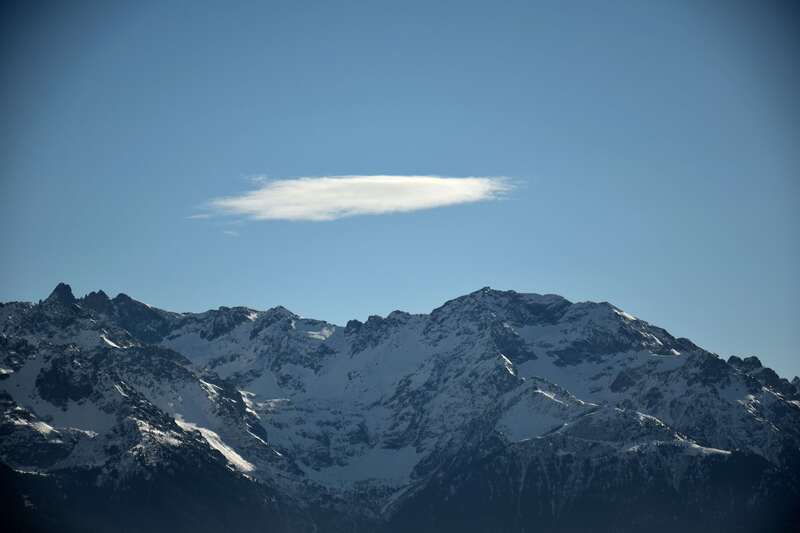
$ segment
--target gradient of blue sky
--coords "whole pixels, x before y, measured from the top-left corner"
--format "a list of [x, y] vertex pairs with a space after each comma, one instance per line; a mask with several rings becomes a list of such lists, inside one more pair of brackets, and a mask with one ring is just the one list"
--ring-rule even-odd
[[[448, 299], [484, 286], [533, 292], [556, 292], [574, 300], [606, 300], [722, 355], [754, 353], [785, 375], [800, 374], [800, 128], [797, 13], [776, 2], [295, 2], [226, 3], [178, 2], [4, 3], [0, 41], [2, 87], [0, 135], [0, 301], [41, 299], [62, 279], [80, 294], [96, 288], [125, 293], [166, 309], [198, 311], [222, 305], [285, 306], [301, 314], [338, 322], [401, 309], [424, 313]], [[514, 177], [517, 187], [505, 199], [409, 213], [355, 217], [326, 222], [238, 221], [234, 218], [186, 219], [211, 199], [247, 191], [255, 175], [277, 178], [346, 174], [379, 174]]]

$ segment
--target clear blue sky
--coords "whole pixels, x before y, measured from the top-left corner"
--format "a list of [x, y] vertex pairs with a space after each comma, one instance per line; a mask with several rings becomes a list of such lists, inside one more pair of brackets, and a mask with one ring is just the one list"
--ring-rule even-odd
[[[484, 286], [530, 292], [555, 292], [574, 300], [605, 300], [724, 356], [756, 354], [784, 375], [800, 374], [800, 63], [797, 13], [777, 2], [294, 2], [224, 3], [180, 2], [4, 3], [0, 34], [1, 74], [0, 123], [0, 300], [38, 300], [63, 279], [80, 294], [96, 288], [126, 293], [154, 305], [183, 312], [237, 304], [263, 308], [281, 304], [303, 315], [338, 322], [401, 309], [423, 313], [451, 298]], [[189, 219], [212, 200], [252, 190], [251, 177], [372, 175], [509, 176], [516, 186], [501, 199], [405, 213], [357, 216], [328, 221], [247, 220], [231, 215]]]

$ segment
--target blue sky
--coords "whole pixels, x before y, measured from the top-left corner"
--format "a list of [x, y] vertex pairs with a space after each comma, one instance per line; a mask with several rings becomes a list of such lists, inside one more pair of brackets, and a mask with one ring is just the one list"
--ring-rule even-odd
[[[59, 280], [68, 281], [79, 294], [96, 288], [128, 294], [163, 308], [197, 311], [222, 305], [285, 306], [303, 315], [338, 322], [399, 309], [425, 313], [450, 298], [486, 286], [530, 292], [555, 292], [574, 300], [605, 300], [724, 356], [756, 354], [784, 375], [800, 374], [800, 124], [797, 14], [774, 2], [268, 2], [236, 4], [187, 2], [4, 4], [0, 38], [2, 65], [0, 144], [0, 301], [42, 299]], [[508, 178], [503, 189], [463, 203], [434, 195], [433, 208], [358, 215], [382, 188], [355, 206], [314, 206], [324, 220], [286, 220], [280, 196], [263, 221], [240, 206], [248, 193], [273, 187], [314, 198], [319, 189], [298, 190], [294, 178], [373, 175]], [[392, 202], [418, 202], [407, 189], [385, 193]]]

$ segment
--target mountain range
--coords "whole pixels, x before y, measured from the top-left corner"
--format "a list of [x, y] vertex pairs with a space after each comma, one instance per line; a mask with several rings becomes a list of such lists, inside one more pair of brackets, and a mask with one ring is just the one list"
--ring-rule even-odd
[[0, 303], [0, 470], [4, 519], [9, 531], [246, 532], [484, 532], [793, 531], [800, 522], [800, 379], [786, 380], [752, 356], [723, 358], [605, 302], [572, 302], [560, 296], [482, 289], [447, 302], [427, 315], [398, 311], [341, 326], [296, 315], [281, 306], [264, 311], [227, 306], [201, 313], [178, 313], [157, 309], [121, 293], [112, 299], [101, 290], [78, 298], [61, 282], [44, 301]]

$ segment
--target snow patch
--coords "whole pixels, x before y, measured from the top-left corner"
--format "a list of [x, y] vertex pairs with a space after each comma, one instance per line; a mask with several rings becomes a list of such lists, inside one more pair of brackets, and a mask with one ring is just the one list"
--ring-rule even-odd
[[12, 424], [19, 426], [26, 426], [30, 427], [34, 430], [43, 435], [48, 435], [51, 433], [60, 433], [51, 426], [44, 422], [40, 421], [29, 421], [17, 418], [11, 418]]
[[101, 334], [100, 337], [103, 342], [107, 345], [113, 348], [120, 349], [121, 349], [121, 347], [109, 339], [107, 338], [105, 334]]
[[[543, 412], [534, 405], [535, 399], [531, 398], [524, 398], [506, 410], [498, 421], [497, 428], [508, 439], [513, 442], [517, 442], [537, 437], [542, 435], [557, 427], [561, 426], [564, 422], [564, 417]], [[534, 391], [563, 405], [563, 403], [544, 391]]]
[[255, 411], [254, 406], [254, 402], [252, 401], [253, 393], [243, 390], [239, 390], [240, 395], [245, 405], [246, 411], [260, 420], [260, 415]]
[[190, 431], [198, 431], [210, 446], [221, 453], [231, 465], [237, 470], [241, 472], [251, 472], [255, 469], [254, 465], [246, 460], [233, 449], [224, 442], [217, 433], [211, 430], [183, 420], [180, 416], [176, 416], [175, 421], [182, 429]]
[[513, 365], [512, 361], [502, 354], [500, 354], [501, 361], [505, 368], [508, 373], [513, 376], [516, 376], [516, 372]]
[[206, 392], [210, 401], [215, 401], [219, 395], [218, 391], [222, 389], [215, 385], [205, 381], [201, 379], [198, 379], [202, 387]]
[[634, 321], [638, 320], [636, 317], [622, 310], [617, 308], [613, 308], [614, 313], [630, 321]]
[[396, 449], [374, 448], [369, 450], [360, 456], [351, 458], [348, 464], [341, 466], [333, 466], [316, 470], [307, 466], [300, 464], [303, 469], [310, 478], [327, 485], [347, 486], [357, 482], [372, 480], [398, 485], [408, 482], [410, 473], [422, 457], [413, 446]]
[[160, 443], [172, 446], [178, 446], [182, 443], [173, 432], [166, 432], [159, 429], [140, 419], [134, 419], [135, 422], [140, 433], [147, 435], [154, 440]]
[[324, 341], [330, 337], [333, 333], [332, 329], [328, 327], [324, 327], [317, 331], [307, 331], [306, 334], [309, 337], [317, 340]]

